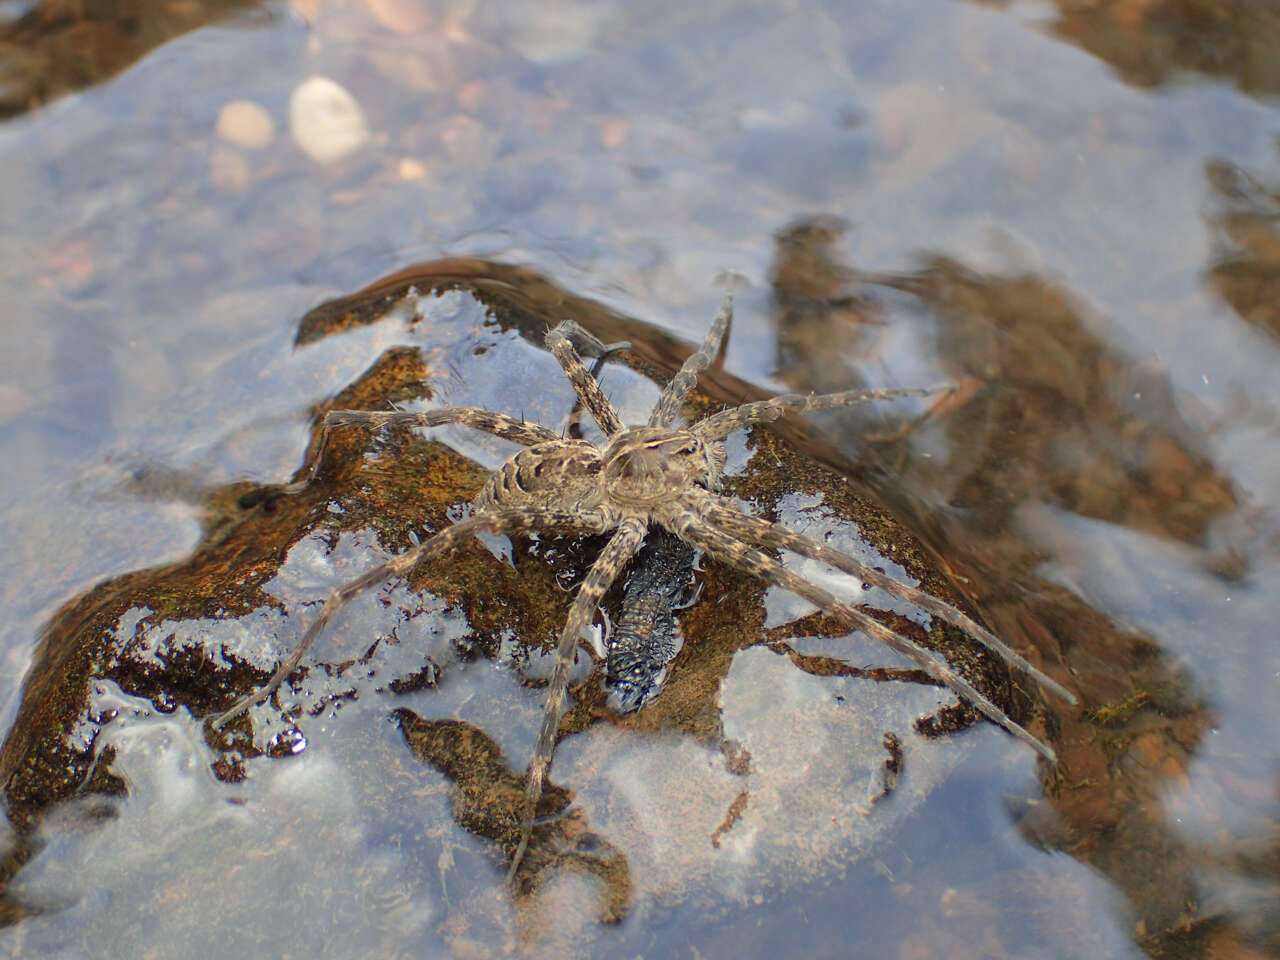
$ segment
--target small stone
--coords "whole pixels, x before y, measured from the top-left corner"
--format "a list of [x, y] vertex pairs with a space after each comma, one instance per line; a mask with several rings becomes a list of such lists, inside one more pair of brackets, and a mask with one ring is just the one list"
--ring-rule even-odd
[[600, 138], [602, 145], [607, 149], [613, 150], [618, 148], [626, 141], [629, 131], [629, 120], [624, 117], [616, 117], [608, 120], [602, 125]]
[[346, 156], [368, 143], [370, 136], [362, 110], [353, 96], [333, 80], [320, 76], [312, 76], [298, 86], [290, 97], [290, 133], [299, 148], [319, 164], [329, 164]]
[[412, 158], [405, 157], [400, 160], [398, 166], [398, 176], [403, 181], [410, 181], [424, 179], [427, 174], [426, 167], [420, 162]]
[[247, 100], [234, 100], [225, 104], [218, 116], [216, 131], [220, 138], [229, 142], [248, 149], [260, 149], [270, 143], [275, 134], [274, 123], [267, 111], [255, 102]]
[[423, 0], [366, 0], [368, 8], [378, 22], [388, 29], [401, 34], [408, 34], [420, 32], [432, 22], [432, 17], [427, 5]]
[[[398, 88], [407, 91], [426, 93], [437, 93], [443, 86], [440, 74], [441, 61], [424, 55], [417, 49], [409, 50], [389, 43], [384, 47], [370, 50], [368, 54], [369, 63], [384, 77]], [[426, 44], [424, 36], [415, 47]]]

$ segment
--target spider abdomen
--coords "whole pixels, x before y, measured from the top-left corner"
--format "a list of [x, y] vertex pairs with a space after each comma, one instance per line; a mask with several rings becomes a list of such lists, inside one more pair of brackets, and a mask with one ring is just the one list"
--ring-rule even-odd
[[603, 466], [600, 450], [590, 443], [580, 440], [559, 440], [536, 444], [515, 454], [503, 463], [489, 478], [475, 499], [476, 506], [481, 508], [523, 506], [538, 506], [561, 509], [578, 507], [590, 509], [600, 504], [601, 495], [598, 477]]

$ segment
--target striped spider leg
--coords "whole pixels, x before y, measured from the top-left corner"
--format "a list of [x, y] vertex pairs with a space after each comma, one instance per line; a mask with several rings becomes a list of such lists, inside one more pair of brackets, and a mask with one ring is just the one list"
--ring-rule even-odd
[[[671, 426], [699, 375], [717, 353], [732, 316], [732, 298], [727, 296], [700, 348], [689, 357], [662, 392], [646, 426], [626, 428], [594, 379], [589, 376], [566, 339], [553, 330], [547, 340], [584, 406], [590, 411], [609, 441], [591, 467], [598, 483], [594, 500], [620, 518], [619, 531], [593, 567], [572, 606], [547, 693], [543, 719], [529, 771], [521, 838], [507, 877], [515, 878], [533, 827], [533, 813], [552, 757], [577, 633], [609, 584], [617, 577], [649, 526], [659, 527], [728, 564], [799, 595], [901, 653], [1050, 762], [1057, 760], [1052, 749], [1018, 724], [932, 652], [782, 565], [759, 548], [781, 548], [820, 560], [911, 601], [963, 631], [1073, 704], [1071, 693], [1030, 664], [961, 611], [910, 586], [888, 578], [851, 557], [795, 533], [737, 511], [715, 495], [725, 455], [721, 441], [736, 430], [777, 419], [785, 414], [840, 407], [876, 400], [927, 395], [951, 388], [852, 391], [812, 396], [790, 394], [725, 410], [682, 429]], [[505, 465], [516, 472], [519, 459], [534, 454], [530, 449]]]
[[781, 549], [811, 557], [880, 586], [956, 626], [1072, 703], [1073, 697], [962, 612], [941, 601], [868, 568], [846, 554], [739, 511], [716, 493], [726, 454], [721, 441], [733, 431], [782, 416], [888, 398], [927, 395], [937, 390], [850, 391], [820, 396], [785, 395], [724, 410], [682, 429], [672, 426], [698, 376], [718, 353], [732, 316], [732, 297], [727, 297], [703, 342], [664, 388], [646, 426], [626, 427], [597, 381], [600, 364], [612, 349], [605, 346], [594, 371], [588, 370], [575, 348], [574, 337], [593, 348], [576, 327], [564, 324], [549, 331], [545, 341], [573, 388], [579, 404], [589, 411], [605, 437], [602, 444], [562, 437], [545, 427], [475, 408], [447, 408], [426, 413], [335, 411], [325, 417], [315, 462], [305, 480], [281, 488], [288, 494], [303, 488], [318, 475], [328, 431], [339, 426], [429, 426], [458, 422], [525, 445], [490, 476], [474, 501], [474, 513], [332, 592], [302, 640], [265, 685], [211, 720], [218, 727], [270, 695], [285, 679], [336, 612], [356, 594], [384, 580], [406, 575], [418, 562], [450, 552], [480, 531], [509, 534], [548, 530], [610, 535], [573, 598], [557, 643], [539, 731], [527, 775], [519, 841], [507, 877], [515, 879], [534, 827], [534, 812], [554, 753], [570, 666], [582, 631], [591, 623], [604, 595], [641, 549], [651, 528], [660, 528], [728, 564], [794, 592], [900, 652], [1052, 762], [1053, 751], [1013, 721], [933, 653], [783, 566], [764, 550]]

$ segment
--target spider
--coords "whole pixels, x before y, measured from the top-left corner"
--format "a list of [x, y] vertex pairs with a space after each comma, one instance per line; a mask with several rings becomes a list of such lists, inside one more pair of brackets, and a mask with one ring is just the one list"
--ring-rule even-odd
[[296, 668], [309, 647], [343, 605], [365, 589], [408, 572], [424, 560], [449, 552], [481, 531], [508, 535], [536, 531], [609, 536], [574, 597], [558, 641], [540, 729], [528, 769], [520, 839], [506, 877], [513, 881], [529, 843], [535, 810], [553, 754], [571, 664], [581, 635], [593, 620], [604, 595], [642, 547], [651, 528], [666, 530], [703, 553], [794, 593], [899, 652], [1053, 764], [1055, 752], [1013, 720], [949, 666], [920, 645], [784, 566], [767, 551], [786, 551], [820, 561], [906, 601], [954, 625], [1072, 705], [1076, 697], [960, 610], [826, 545], [741, 510], [717, 491], [726, 455], [722, 442], [735, 431], [783, 416], [877, 400], [928, 395], [950, 388], [860, 390], [818, 395], [788, 394], [723, 410], [682, 428], [673, 425], [698, 376], [718, 353], [732, 316], [732, 295], [727, 295], [705, 338], [663, 390], [645, 426], [626, 427], [573, 344], [604, 346], [569, 320], [550, 330], [544, 342], [606, 438], [603, 445], [560, 436], [549, 428], [478, 408], [453, 407], [424, 412], [330, 411], [324, 418], [316, 460], [305, 479], [280, 489], [295, 494], [316, 479], [330, 430], [350, 425], [431, 427], [458, 422], [525, 446], [497, 468], [474, 500], [474, 513], [333, 591], [291, 654], [280, 663], [268, 682], [210, 720], [215, 729], [269, 697]]

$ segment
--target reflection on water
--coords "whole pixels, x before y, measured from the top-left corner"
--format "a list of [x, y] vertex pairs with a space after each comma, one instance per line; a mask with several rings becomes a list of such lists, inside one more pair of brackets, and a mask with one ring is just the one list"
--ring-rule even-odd
[[123, 3], [40, 0], [32, 3], [7, 4], [0, 17], [0, 117], [38, 109], [67, 94], [104, 81], [144, 56], [147, 52], [181, 34], [234, 15], [256, 6], [251, 0], [190, 0], [181, 3], [146, 0]]
[[1280, 19], [1268, 5], [1228, 0], [1156, 0], [1152, 2], [1127, 2], [1123, 0], [1095, 0], [1083, 3], [1057, 3], [1061, 16], [1054, 26], [1055, 34], [1115, 66], [1127, 81], [1142, 86], [1156, 86], [1170, 81], [1183, 72], [1200, 73], [1238, 85], [1241, 90], [1254, 95], [1274, 94], [1280, 90], [1280, 72], [1272, 55], [1280, 39]]
[[[91, 4], [0, 2], [0, 276], [6, 339], [0, 353], [0, 669], [10, 721], [1, 755], [9, 814], [0, 953], [234, 955], [539, 952], [661, 955], [686, 942], [703, 955], [786, 953], [921, 956], [1266, 956], [1280, 953], [1275, 902], [1279, 651], [1271, 641], [1280, 561], [1277, 419], [1277, 17], [1248, 0], [848, 4], [515, 4], [396, 0], [216, 8], [194, 3]], [[878, 516], [901, 535], [867, 550], [917, 542], [921, 574], [1082, 695], [1083, 710], [1007, 691], [1063, 760], [1051, 777], [986, 723], [931, 739], [916, 721], [939, 711], [941, 729], [967, 723], [936, 689], [816, 615], [793, 622], [778, 597], [709, 564], [667, 692], [631, 720], [610, 720], [594, 685], [582, 687], [552, 774], [573, 804], [546, 829], [564, 857], [514, 902], [500, 884], [503, 831], [464, 802], [478, 781], [509, 787], [539, 713], [541, 649], [598, 543], [493, 544], [354, 602], [298, 677], [297, 710], [263, 709], [231, 749], [214, 750], [197, 721], [261, 679], [314, 614], [317, 597], [443, 523], [509, 449], [462, 431], [344, 439], [323, 493], [242, 511], [238, 495], [284, 479], [302, 462], [313, 414], [335, 406], [468, 402], [559, 425], [568, 409], [558, 372], [539, 348], [547, 324], [572, 315], [603, 339], [635, 341], [634, 367], [606, 370], [605, 387], [630, 418], [640, 416], [715, 309], [714, 275], [729, 267], [748, 275], [733, 335], [699, 402], [711, 408], [777, 391], [956, 382], [945, 403], [845, 411], [751, 436], [732, 447], [738, 495], [804, 529], [847, 542]], [[461, 769], [412, 751], [391, 710], [476, 745]]]
[[[945, 372], [967, 387], [944, 414], [920, 428], [944, 432], [948, 457], [941, 463], [904, 454], [911, 435], [868, 444], [866, 427], [846, 433], [840, 445], [861, 451], [864, 468], [883, 496], [946, 547], [946, 566], [1003, 637], [1065, 659], [1089, 707], [1081, 713], [1056, 709], [1052, 726], [1064, 745], [1049, 806], [1023, 823], [1038, 840], [1067, 850], [1106, 873], [1127, 896], [1142, 942], [1161, 952], [1191, 929], [1202, 935], [1217, 919], [1200, 916], [1195, 857], [1159, 803], [1170, 782], [1179, 783], [1215, 719], [1185, 670], [1150, 637], [1122, 630], [1041, 573], [1046, 529], [1034, 519], [1048, 506], [1201, 545], [1212, 522], [1237, 507], [1231, 483], [1204, 455], [1205, 439], [1178, 414], [1168, 383], [1090, 336], [1066, 297], [1036, 277], [990, 277], [935, 256], [912, 274], [863, 276], [838, 261], [839, 224], [826, 220], [796, 223], [781, 234], [776, 268], [781, 377], [793, 385], [821, 380], [825, 389], [857, 387], [831, 370], [831, 354], [816, 347], [863, 334], [863, 317], [875, 314], [875, 287], [905, 292], [937, 322]], [[921, 506], [940, 498], [955, 510], [925, 512]]]
[[1241, 318], [1274, 337], [1280, 337], [1280, 230], [1277, 223], [1280, 212], [1280, 192], [1274, 171], [1264, 177], [1223, 161], [1211, 161], [1206, 166], [1206, 179], [1213, 192], [1213, 223], [1217, 233], [1217, 258], [1208, 271], [1208, 279]]

